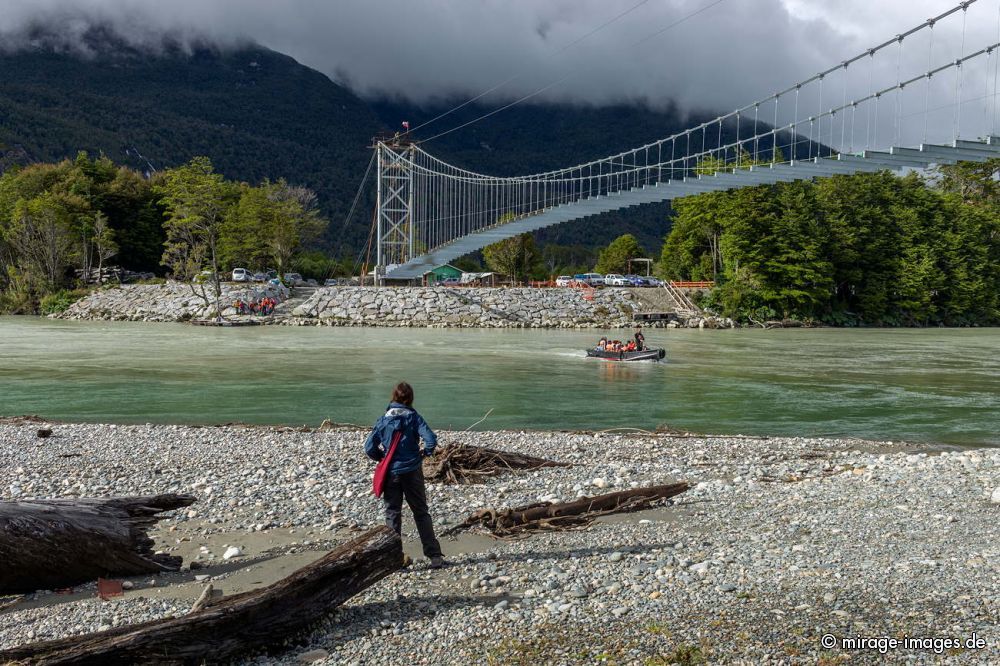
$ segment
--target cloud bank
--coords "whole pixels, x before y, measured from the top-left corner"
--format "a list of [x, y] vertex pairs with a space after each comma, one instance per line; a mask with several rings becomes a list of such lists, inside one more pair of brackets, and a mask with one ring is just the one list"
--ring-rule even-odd
[[[290, 55], [368, 98], [390, 96], [421, 104], [465, 98], [514, 77], [486, 99], [495, 103], [516, 99], [558, 81], [534, 99], [587, 104], [641, 102], [655, 107], [673, 103], [685, 110], [726, 110], [754, 101], [859, 52], [952, 6], [950, 0], [727, 0], [672, 28], [667, 27], [714, 0], [650, 0], [569, 48], [562, 48], [636, 5], [640, 0], [301, 0], [280, 2], [269, 0], [0, 0], [0, 43], [6, 50], [37, 47], [40, 26], [64, 48], [86, 51], [81, 38], [93, 25], [110, 26], [132, 46], [156, 50], [166, 38], [188, 44], [209, 42], [226, 48], [253, 41]], [[998, 20], [996, 0], [979, 0], [968, 12], [966, 44], [997, 41]], [[960, 53], [961, 18], [935, 30], [935, 59]], [[925, 67], [927, 40], [915, 39], [903, 46], [911, 69]], [[859, 67], [853, 80], [847, 81], [851, 97], [864, 93], [868, 82]], [[876, 75], [895, 78], [894, 58], [879, 58]], [[942, 82], [935, 82], [935, 98], [948, 91]]]

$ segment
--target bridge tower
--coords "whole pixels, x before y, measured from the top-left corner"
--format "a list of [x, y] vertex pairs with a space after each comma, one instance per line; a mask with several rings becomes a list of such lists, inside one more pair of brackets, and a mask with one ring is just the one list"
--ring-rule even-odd
[[388, 267], [404, 263], [414, 257], [414, 221], [413, 216], [414, 194], [414, 182], [412, 168], [415, 150], [413, 143], [406, 134], [375, 138], [373, 146], [377, 153], [377, 178], [376, 231], [377, 237], [376, 282], [382, 285]]

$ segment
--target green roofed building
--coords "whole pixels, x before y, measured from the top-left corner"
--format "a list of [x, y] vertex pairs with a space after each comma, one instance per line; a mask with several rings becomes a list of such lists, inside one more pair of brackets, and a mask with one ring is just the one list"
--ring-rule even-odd
[[428, 286], [432, 286], [441, 282], [448, 278], [461, 279], [463, 271], [449, 264], [445, 264], [434, 268], [423, 275], [423, 282]]

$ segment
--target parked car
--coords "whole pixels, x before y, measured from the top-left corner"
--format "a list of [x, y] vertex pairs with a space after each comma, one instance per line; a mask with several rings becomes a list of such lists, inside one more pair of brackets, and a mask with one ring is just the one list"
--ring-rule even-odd
[[556, 278], [555, 282], [557, 287], [569, 287], [573, 286], [575, 281], [573, 277], [568, 275], [561, 275]]
[[593, 287], [601, 286], [605, 286], [605, 279], [603, 275], [598, 273], [587, 273], [575, 276], [576, 279], [580, 280]]
[[258, 272], [253, 274], [253, 280], [256, 282], [265, 282], [267, 279], [267, 275], [262, 272]]
[[461, 282], [460, 278], [456, 277], [445, 277], [436, 282], [437, 286], [458, 286]]
[[265, 270], [266, 279], [269, 281], [278, 278], [278, 274], [276, 270], [272, 269]]
[[252, 281], [253, 277], [252, 273], [248, 269], [244, 268], [235, 268], [232, 272], [232, 280], [235, 282], [248, 282]]
[[623, 287], [628, 286], [632, 286], [631, 282], [622, 275], [620, 274], [609, 274], [604, 277], [604, 284], [608, 286], [619, 286]]
[[340, 283], [339, 279], [335, 278], [328, 278], [324, 280], [323, 286], [338, 286]]
[[658, 278], [652, 277], [648, 277], [644, 279], [646, 279], [650, 286], [655, 287], [664, 287], [664, 282]]
[[304, 282], [301, 274], [295, 273], [284, 273], [283, 280], [286, 285], [292, 286], [296, 286]]
[[629, 282], [630, 286], [637, 287], [642, 287], [651, 286], [646, 277], [633, 274], [629, 274], [624, 276], [625, 280]]

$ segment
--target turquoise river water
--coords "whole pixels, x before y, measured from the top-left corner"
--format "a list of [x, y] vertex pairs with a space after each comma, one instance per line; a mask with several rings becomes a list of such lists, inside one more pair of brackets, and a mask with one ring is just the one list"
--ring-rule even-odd
[[654, 428], [660, 424], [697, 433], [843, 436], [964, 445], [1000, 445], [1000, 329], [742, 330], [729, 331], [647, 330], [647, 342], [667, 349], [667, 362], [626, 364], [587, 359], [582, 350], [596, 341], [601, 331], [533, 331], [263, 327], [232, 329], [201, 328], [178, 324], [67, 322], [25, 317], [0, 317], [0, 415], [38, 414], [59, 420], [130, 423], [215, 423], [234, 422], [317, 425], [325, 418], [340, 422], [370, 423], [382, 412], [393, 383], [404, 379], [415, 385], [417, 407], [434, 427], [464, 429], [493, 409], [480, 428], [557, 429]]

